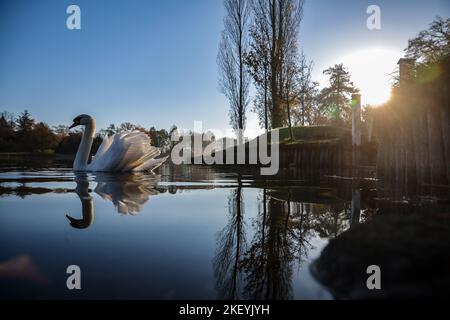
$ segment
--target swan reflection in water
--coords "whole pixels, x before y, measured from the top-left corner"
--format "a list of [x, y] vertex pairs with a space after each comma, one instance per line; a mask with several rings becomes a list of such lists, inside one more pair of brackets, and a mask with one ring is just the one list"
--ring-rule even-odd
[[[128, 214], [135, 215], [141, 211], [143, 205], [148, 202], [150, 196], [159, 194], [158, 190], [154, 189], [159, 181], [159, 176], [155, 175], [141, 174], [115, 174], [97, 173], [94, 177], [93, 183], [97, 183], [94, 192], [103, 199], [113, 203], [118, 213], [124, 215]], [[75, 177], [75, 181], [77, 185], [75, 191], [78, 195], [82, 204], [82, 219], [76, 219], [66, 214], [71, 226], [77, 229], [85, 229], [92, 225], [94, 220], [94, 204], [90, 188], [90, 176], [86, 173], [77, 173]]]

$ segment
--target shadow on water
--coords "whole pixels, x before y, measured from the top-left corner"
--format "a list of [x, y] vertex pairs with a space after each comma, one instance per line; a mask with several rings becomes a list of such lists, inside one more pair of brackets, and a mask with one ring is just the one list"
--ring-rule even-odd
[[[430, 298], [449, 298], [450, 276], [448, 272], [450, 268], [450, 213], [448, 204], [432, 203], [421, 204], [393, 203], [380, 202], [375, 215], [364, 223], [352, 225], [348, 230], [331, 240], [322, 252], [320, 256], [311, 266], [311, 270], [316, 279], [326, 286], [336, 299], [343, 299]], [[368, 267], [374, 265], [380, 268], [381, 282], [381, 290], [369, 290], [367, 284], [369, 276]]]

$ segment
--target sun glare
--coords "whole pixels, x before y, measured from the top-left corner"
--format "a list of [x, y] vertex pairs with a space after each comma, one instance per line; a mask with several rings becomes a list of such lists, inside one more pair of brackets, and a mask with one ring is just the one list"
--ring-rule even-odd
[[339, 60], [351, 72], [351, 78], [354, 83], [360, 90], [363, 104], [370, 104], [374, 106], [380, 105], [389, 100], [391, 92], [391, 85], [390, 74], [394, 71], [398, 61], [402, 56], [402, 52], [379, 48], [373, 48], [355, 52], [347, 55]]

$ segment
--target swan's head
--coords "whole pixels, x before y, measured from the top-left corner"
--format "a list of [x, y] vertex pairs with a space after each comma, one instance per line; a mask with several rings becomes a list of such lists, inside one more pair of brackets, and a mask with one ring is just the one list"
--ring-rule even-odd
[[74, 117], [73, 124], [68, 128], [71, 129], [81, 125], [85, 125], [85, 126], [91, 123], [92, 123], [93, 119], [91, 116], [83, 114], [84, 115], [80, 115], [75, 118]]

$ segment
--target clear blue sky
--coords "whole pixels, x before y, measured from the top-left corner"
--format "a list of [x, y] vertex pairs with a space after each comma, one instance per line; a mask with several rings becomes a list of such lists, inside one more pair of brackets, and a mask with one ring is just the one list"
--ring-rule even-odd
[[[228, 103], [218, 90], [216, 58], [224, 10], [221, 0], [152, 0], [148, 1], [124, 0], [60, 0], [48, 1], [0, 0], [0, 108], [17, 114], [27, 107], [35, 118], [51, 124], [70, 124], [71, 118], [83, 112], [95, 116], [100, 127], [127, 121], [143, 125], [168, 128], [173, 124], [188, 128], [192, 128], [194, 120], [203, 120], [206, 126], [223, 129], [228, 126]], [[381, 47], [401, 51], [407, 44], [407, 40], [426, 28], [436, 15], [450, 17], [450, 3], [446, 0], [415, 1], [407, 0], [363, 1], [307, 0], [299, 41], [308, 57], [316, 62], [315, 76], [319, 77], [323, 69], [353, 51], [373, 47]], [[382, 12], [382, 31], [369, 31], [366, 27], [366, 7], [371, 4], [380, 5]], [[81, 7], [82, 30], [66, 30], [66, 9], [72, 3]], [[250, 126], [255, 127], [255, 121], [250, 118]]]

